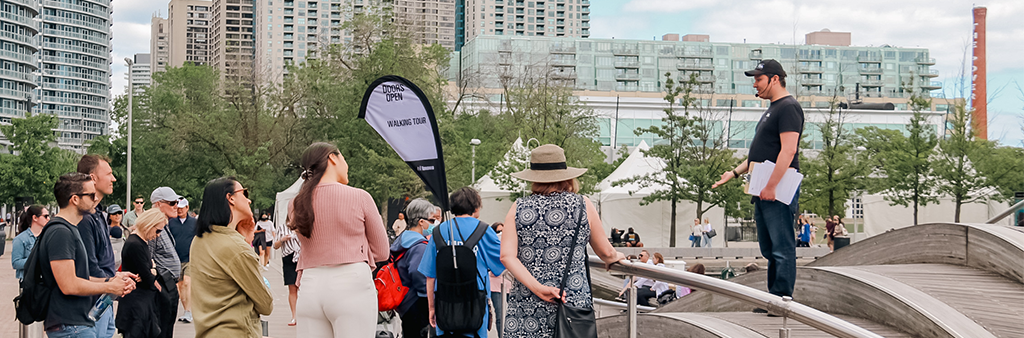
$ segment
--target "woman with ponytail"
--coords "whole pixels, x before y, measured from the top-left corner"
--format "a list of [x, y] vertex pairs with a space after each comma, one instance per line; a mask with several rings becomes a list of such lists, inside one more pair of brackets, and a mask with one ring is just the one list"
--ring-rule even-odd
[[21, 216], [18, 223], [18, 235], [13, 239], [12, 256], [12, 265], [16, 272], [16, 276], [20, 281], [23, 277], [25, 264], [34, 246], [37, 237], [49, 220], [50, 215], [47, 209], [40, 205], [31, 205]]
[[305, 150], [301, 158], [303, 184], [289, 206], [290, 227], [297, 235], [302, 251], [297, 262], [299, 293], [296, 309], [298, 337], [373, 337], [376, 325], [377, 309], [376, 293], [371, 274], [376, 262], [387, 261], [389, 254], [388, 240], [383, 221], [371, 196], [364, 190], [348, 186], [348, 165], [337, 147], [328, 143], [319, 142], [311, 145]]

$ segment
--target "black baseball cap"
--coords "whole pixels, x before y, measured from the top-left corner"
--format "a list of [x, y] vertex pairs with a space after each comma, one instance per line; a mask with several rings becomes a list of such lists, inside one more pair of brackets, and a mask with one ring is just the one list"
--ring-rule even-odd
[[785, 71], [780, 63], [773, 59], [765, 59], [758, 63], [754, 70], [746, 71], [745, 70], [744, 74], [751, 77], [764, 74], [775, 75], [779, 76], [780, 78], [784, 78], [787, 76]]

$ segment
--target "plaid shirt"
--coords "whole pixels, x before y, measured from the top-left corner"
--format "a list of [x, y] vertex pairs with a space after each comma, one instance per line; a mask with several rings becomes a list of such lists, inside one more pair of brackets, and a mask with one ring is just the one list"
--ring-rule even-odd
[[156, 269], [159, 274], [168, 273], [177, 281], [181, 279], [181, 264], [178, 256], [176, 252], [173, 240], [168, 231], [163, 231], [153, 240], [149, 242], [149, 244]]

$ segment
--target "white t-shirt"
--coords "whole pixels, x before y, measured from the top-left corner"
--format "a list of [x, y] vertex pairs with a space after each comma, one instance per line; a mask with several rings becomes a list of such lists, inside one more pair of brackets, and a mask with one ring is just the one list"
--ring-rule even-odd
[[696, 224], [691, 227], [692, 235], [696, 237], [702, 236], [703, 232], [703, 226], [700, 224]]
[[704, 232], [710, 232], [712, 230], [712, 226], [711, 223], [704, 223]]
[[259, 221], [255, 224], [261, 229], [266, 230], [266, 241], [273, 241], [275, 236], [274, 225], [273, 221]]

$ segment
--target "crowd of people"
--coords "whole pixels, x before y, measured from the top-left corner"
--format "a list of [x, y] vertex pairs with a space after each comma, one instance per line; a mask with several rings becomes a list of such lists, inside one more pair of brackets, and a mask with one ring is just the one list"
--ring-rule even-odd
[[[300, 337], [374, 337], [379, 311], [374, 275], [381, 268], [392, 264], [409, 290], [396, 308], [404, 337], [455, 336], [484, 337], [493, 328], [503, 337], [555, 337], [557, 315], [569, 309], [593, 309], [587, 246], [607, 265], [626, 259], [614, 246], [644, 247], [633, 227], [624, 232], [614, 228], [607, 238], [594, 203], [579, 193], [578, 178], [588, 169], [567, 167], [563, 148], [549, 144], [532, 149], [529, 168], [511, 175], [530, 184], [530, 193], [516, 200], [502, 222], [488, 225], [479, 219], [483, 201], [477, 191], [467, 186], [452, 192], [446, 205], [452, 217], [443, 217], [441, 208], [423, 199], [411, 200], [391, 227], [395, 234], [391, 243], [383, 220], [370, 193], [349, 185], [348, 165], [338, 146], [322, 142], [309, 145], [300, 158], [302, 186], [288, 205], [285, 224], [276, 226], [266, 214], [254, 217], [247, 187], [232, 177], [215, 178], [205, 185], [198, 215], [189, 212], [189, 202], [169, 187], [159, 187], [150, 193], [148, 211], [141, 195], [128, 213], [116, 205], [101, 206], [103, 198], [112, 193], [115, 178], [107, 158], [96, 155], [82, 156], [76, 172], [62, 175], [53, 187], [59, 211], [54, 216], [43, 206], [29, 206], [20, 220], [12, 262], [20, 279], [55, 286], [42, 326], [50, 337], [113, 337], [116, 331], [125, 337], [172, 337], [176, 320], [194, 324], [196, 337], [261, 337], [260, 315], [269, 315], [274, 308], [269, 282], [261, 275], [268, 267], [272, 249], [281, 249], [284, 281], [288, 287], [292, 321]], [[690, 290], [654, 280], [636, 278], [638, 302], [650, 305], [650, 299], [680, 297]], [[792, 277], [788, 260], [769, 261], [769, 291], [779, 295], [792, 295]], [[714, 231], [709, 221], [694, 220], [691, 245], [709, 247]], [[763, 192], [756, 211], [788, 208]], [[641, 251], [640, 262], [664, 266], [664, 256]], [[785, 243], [761, 243], [766, 257], [773, 251], [787, 251]], [[759, 232], [786, 233], [773, 227], [762, 228], [767, 216], [757, 213]], [[722, 183], [746, 170], [745, 164], [723, 175]], [[119, 299], [117, 306], [102, 309], [107, 296]], [[704, 274], [704, 266], [697, 263], [687, 271]], [[504, 300], [499, 293], [503, 286], [511, 290]], [[178, 302], [186, 311], [178, 317]], [[513, 281], [503, 278], [506, 268]], [[503, 312], [504, 322], [493, 319]]]

